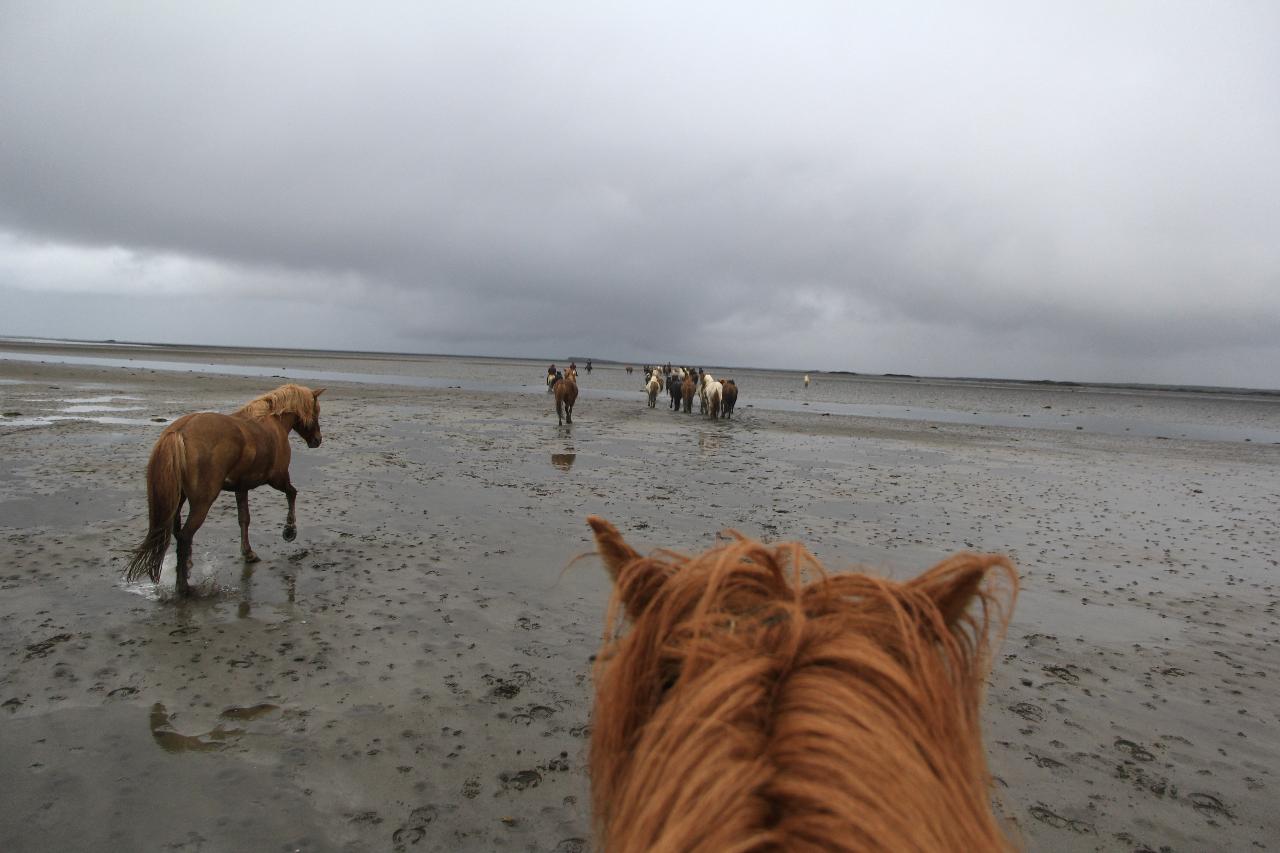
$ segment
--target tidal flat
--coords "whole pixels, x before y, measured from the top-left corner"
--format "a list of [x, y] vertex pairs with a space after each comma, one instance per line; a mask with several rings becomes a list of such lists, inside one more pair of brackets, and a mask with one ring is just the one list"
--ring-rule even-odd
[[[1280, 482], [1280, 398], [1239, 395], [819, 377], [807, 393], [788, 375], [742, 372], [736, 418], [720, 422], [646, 406], [637, 378], [610, 364], [583, 375], [572, 427], [559, 427], [538, 366], [500, 363], [249, 351], [147, 354], [105, 346], [27, 348], [50, 361], [0, 359], [0, 653], [7, 664], [0, 676], [0, 837], [6, 850], [588, 850], [592, 844], [586, 754], [590, 730], [592, 657], [600, 645], [609, 590], [583, 521], [604, 515], [637, 547], [703, 551], [727, 527], [768, 541], [801, 540], [833, 570], [857, 565], [905, 579], [957, 550], [1003, 551], [1018, 564], [1023, 589], [991, 675], [984, 720], [997, 809], [1029, 850], [1271, 850], [1280, 836], [1280, 737]], [[299, 537], [283, 542], [284, 497], [264, 487], [250, 494], [257, 565], [239, 562], [235, 500], [221, 497], [194, 541], [199, 599], [177, 603], [153, 585], [123, 582], [126, 553], [144, 537], [146, 458], [165, 421], [194, 410], [230, 411], [287, 377], [329, 388], [322, 399], [323, 446], [292, 445]], [[129, 358], [225, 365], [223, 372], [127, 363]], [[58, 353], [110, 363], [57, 363]], [[369, 377], [423, 377], [417, 385]]]

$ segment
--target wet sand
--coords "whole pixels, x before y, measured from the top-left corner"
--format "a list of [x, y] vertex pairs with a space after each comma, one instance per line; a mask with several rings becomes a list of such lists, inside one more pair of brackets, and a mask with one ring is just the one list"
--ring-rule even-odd
[[[331, 383], [323, 402], [324, 446], [312, 451], [294, 442], [293, 479], [299, 489], [297, 541], [283, 542], [284, 498], [264, 488], [251, 494], [253, 544], [263, 561], [246, 569], [239, 561], [234, 499], [223, 496], [196, 538], [196, 574], [205, 596], [188, 604], [157, 600], [150, 584], [123, 584], [124, 553], [145, 533], [144, 465], [162, 420], [196, 409], [230, 410], [274, 384], [269, 379], [0, 361], [1, 412], [0, 455], [0, 531], [6, 550], [0, 578], [0, 752], [4, 766], [0, 834], [5, 850], [587, 850], [591, 831], [584, 758], [590, 721], [590, 658], [599, 643], [608, 588], [595, 560], [569, 561], [590, 549], [585, 515], [610, 517], [637, 546], [703, 550], [725, 526], [767, 539], [801, 539], [833, 568], [862, 562], [903, 578], [960, 548], [1006, 551], [1018, 562], [1025, 587], [988, 691], [986, 726], [999, 806], [1030, 850], [1262, 850], [1277, 846], [1280, 699], [1279, 446], [752, 410], [746, 386], [734, 421], [714, 423], [628, 400], [583, 398], [571, 427], [560, 428], [545, 396]], [[104, 421], [38, 420], [73, 405]], [[1199, 402], [1200, 418], [1232, 420], [1231, 409]], [[1066, 391], [1041, 390], [1036, 403], [1070, 406]]]

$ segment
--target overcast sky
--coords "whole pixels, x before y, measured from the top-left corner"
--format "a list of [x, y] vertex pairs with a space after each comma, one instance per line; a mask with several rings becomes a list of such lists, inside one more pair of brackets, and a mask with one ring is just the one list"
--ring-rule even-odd
[[427, 3], [0, 3], [0, 334], [561, 357], [931, 374], [1280, 386], [1280, 2], [901, 4], [880, 11], [845, 2]]

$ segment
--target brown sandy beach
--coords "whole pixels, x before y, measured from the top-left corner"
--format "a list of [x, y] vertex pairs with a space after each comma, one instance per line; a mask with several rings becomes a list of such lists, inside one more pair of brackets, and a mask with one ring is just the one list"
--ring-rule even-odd
[[[1268, 850], [1280, 845], [1280, 647], [1280, 530], [1280, 446], [891, 420], [752, 410], [746, 385], [735, 422], [711, 422], [620, 399], [581, 399], [572, 427], [560, 428], [546, 396], [332, 383], [323, 400], [324, 446], [312, 451], [295, 441], [292, 478], [299, 489], [297, 541], [283, 542], [284, 497], [263, 488], [251, 494], [253, 543], [263, 561], [246, 569], [238, 560], [234, 499], [220, 499], [196, 540], [196, 572], [206, 596], [181, 606], [121, 581], [126, 552], [145, 534], [144, 463], [165, 418], [200, 409], [230, 410], [275, 384], [271, 379], [0, 361], [1, 410], [0, 455], [0, 656], [0, 845], [6, 850], [585, 850], [591, 845], [585, 753], [590, 721], [590, 658], [599, 643], [608, 589], [595, 560], [568, 563], [590, 549], [586, 514], [613, 519], [636, 546], [703, 550], [724, 527], [771, 539], [801, 539], [832, 568], [862, 563], [903, 578], [962, 548], [1007, 552], [1019, 563], [1024, 590], [992, 677], [985, 724], [999, 807], [1030, 850]], [[120, 422], [31, 422], [81, 399], [118, 406]]]

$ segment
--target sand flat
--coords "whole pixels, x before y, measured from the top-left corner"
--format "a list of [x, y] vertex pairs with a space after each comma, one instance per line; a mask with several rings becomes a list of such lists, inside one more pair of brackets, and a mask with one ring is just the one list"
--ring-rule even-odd
[[[725, 526], [770, 539], [801, 539], [832, 567], [863, 563], [902, 578], [961, 548], [1009, 552], [1021, 569], [1025, 589], [993, 674], [985, 722], [999, 808], [1031, 850], [1266, 849], [1280, 834], [1274, 802], [1280, 769], [1280, 720], [1279, 447], [1269, 443], [838, 415], [753, 408], [747, 382], [733, 423], [648, 409], [616, 368], [581, 377], [585, 388], [613, 394], [581, 399], [572, 428], [559, 428], [546, 395], [332, 382], [323, 402], [323, 447], [293, 446], [299, 539], [282, 541], [285, 499], [263, 488], [252, 493], [252, 540], [262, 562], [246, 569], [238, 562], [234, 499], [221, 499], [196, 538], [196, 573], [206, 597], [180, 606], [120, 582], [125, 554], [145, 533], [144, 465], [164, 420], [198, 409], [230, 410], [274, 384], [269, 378], [0, 360], [0, 424], [0, 531], [7, 552], [0, 578], [0, 749], [7, 770], [0, 833], [8, 850], [83, 849], [585, 849], [591, 834], [585, 756], [590, 720], [590, 660], [602, 632], [607, 585], [593, 560], [567, 565], [590, 547], [585, 515], [610, 517], [637, 546], [701, 550]], [[920, 386], [884, 385], [885, 405], [991, 410], [1094, 408], [1094, 417], [1142, 418], [1131, 398], [1055, 391]], [[1160, 395], [1143, 401], [1163, 417], [1229, 430], [1274, 428], [1275, 403]], [[50, 420], [70, 399], [128, 398], [129, 419]]]

